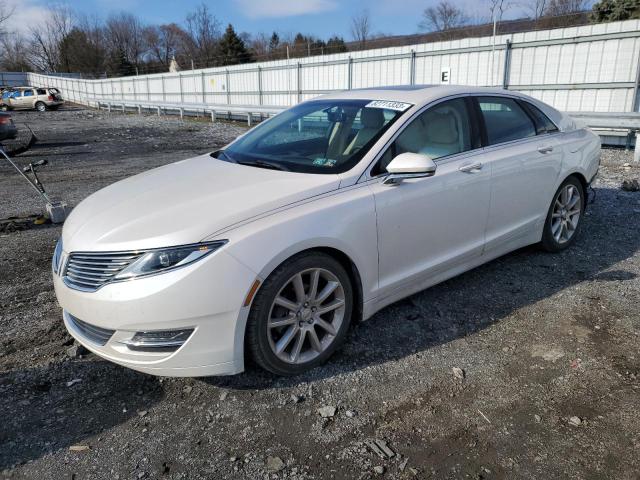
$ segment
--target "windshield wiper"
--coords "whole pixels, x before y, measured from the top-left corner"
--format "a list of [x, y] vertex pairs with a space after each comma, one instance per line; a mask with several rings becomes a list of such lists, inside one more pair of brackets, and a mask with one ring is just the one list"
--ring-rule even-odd
[[243, 165], [269, 169], [284, 171], [290, 171], [290, 169], [280, 164], [266, 161], [262, 160], [255, 160], [253, 161], [239, 161], [236, 163]]

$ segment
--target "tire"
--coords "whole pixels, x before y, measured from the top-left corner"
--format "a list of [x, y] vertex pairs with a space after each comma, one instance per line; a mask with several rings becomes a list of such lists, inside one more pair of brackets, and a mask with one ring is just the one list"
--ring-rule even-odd
[[[584, 189], [580, 181], [574, 176], [569, 176], [562, 184], [555, 193], [546, 217], [541, 244], [542, 248], [549, 252], [559, 252], [571, 246], [575, 241], [578, 235], [584, 214], [586, 203], [586, 198]], [[565, 209], [565, 200], [569, 207]]]
[[[251, 358], [262, 368], [277, 375], [288, 376], [301, 374], [323, 363], [344, 343], [351, 321], [354, 300], [353, 289], [349, 276], [343, 266], [332, 257], [324, 253], [311, 251], [294, 256], [279, 266], [262, 285], [253, 302], [247, 323], [246, 346]], [[309, 302], [299, 301], [300, 293], [298, 285], [303, 289], [304, 296]], [[330, 293], [325, 299], [320, 298], [331, 289]], [[315, 277], [316, 281], [315, 296], [313, 286]], [[279, 322], [283, 325], [274, 326], [274, 322]], [[331, 311], [318, 313], [332, 307]], [[278, 353], [278, 347], [283, 345], [283, 349]], [[285, 301], [287, 307], [278, 303]], [[299, 274], [301, 282], [296, 280]], [[343, 305], [335, 308], [342, 301]]]
[[45, 112], [47, 108], [46, 109], [46, 105], [42, 102], [36, 102], [35, 107], [36, 110], [40, 112]]
[[4, 105], [0, 105], [0, 111], [5, 112], [9, 111], [9, 107], [8, 106], [3, 104]]

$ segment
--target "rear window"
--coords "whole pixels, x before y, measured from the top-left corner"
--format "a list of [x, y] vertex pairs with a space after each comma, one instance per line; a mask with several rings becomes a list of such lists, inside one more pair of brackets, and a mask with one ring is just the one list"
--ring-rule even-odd
[[536, 124], [536, 129], [538, 134], [550, 133], [558, 130], [557, 126], [538, 108], [532, 104], [528, 102], [523, 102], [531, 115], [534, 119]]
[[479, 106], [485, 122], [487, 133], [488, 144], [493, 145], [535, 136], [537, 132], [533, 121], [530, 117], [515, 100], [509, 98], [497, 97], [478, 97]]

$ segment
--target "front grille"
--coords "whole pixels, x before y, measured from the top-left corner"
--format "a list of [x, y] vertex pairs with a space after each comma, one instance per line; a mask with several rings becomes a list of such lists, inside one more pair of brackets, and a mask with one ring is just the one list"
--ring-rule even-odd
[[115, 330], [111, 330], [95, 326], [82, 321], [67, 312], [67, 316], [70, 322], [81, 335], [89, 341], [99, 346], [104, 346], [115, 332]]
[[77, 252], [70, 254], [66, 263], [63, 274], [63, 278], [65, 282], [69, 287], [85, 291], [94, 291], [109, 282], [120, 272], [140, 257], [144, 253], [136, 252], [100, 253], [88, 252]]

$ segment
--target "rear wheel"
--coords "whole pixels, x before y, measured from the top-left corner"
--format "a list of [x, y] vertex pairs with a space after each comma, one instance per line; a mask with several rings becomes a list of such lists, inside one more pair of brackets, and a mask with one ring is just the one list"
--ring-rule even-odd
[[556, 193], [549, 209], [545, 224], [542, 241], [542, 245], [545, 250], [552, 252], [557, 252], [569, 247], [576, 239], [580, 226], [584, 211], [585, 201], [585, 195], [583, 187], [580, 181], [576, 178], [571, 176], [560, 186]]
[[37, 102], [35, 105], [36, 110], [40, 112], [42, 112], [46, 111], [46, 105], [42, 102]]
[[353, 289], [347, 272], [333, 257], [319, 252], [309, 252], [294, 257], [277, 268], [264, 283], [253, 302], [247, 325], [247, 346], [252, 357], [260, 367], [279, 375], [297, 375], [325, 362], [344, 341], [350, 324], [353, 307]]

